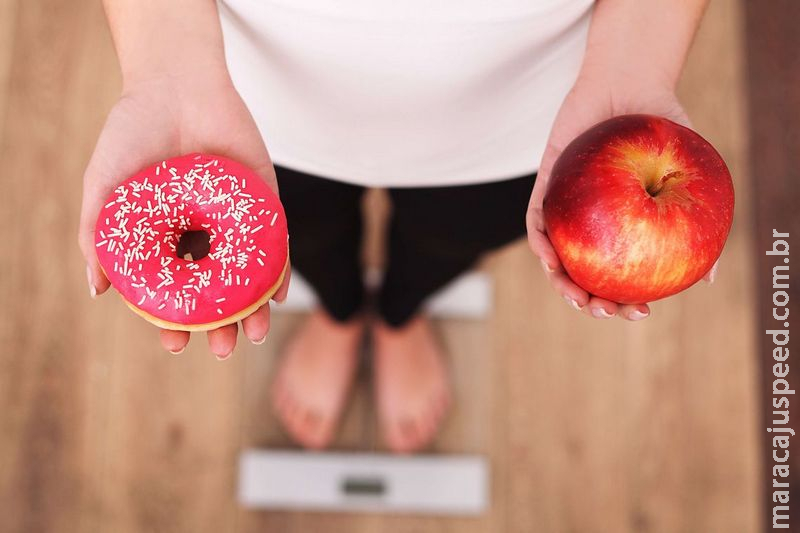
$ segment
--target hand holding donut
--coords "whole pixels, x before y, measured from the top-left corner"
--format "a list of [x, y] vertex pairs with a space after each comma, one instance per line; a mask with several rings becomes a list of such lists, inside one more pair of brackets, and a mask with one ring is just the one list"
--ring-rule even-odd
[[[99, 213], [122, 181], [154, 163], [179, 155], [199, 152], [223, 155], [252, 169], [277, 194], [276, 178], [266, 148], [251, 116], [225, 72], [214, 74], [187, 73], [159, 76], [137, 82], [127, 88], [109, 115], [85, 174], [79, 236], [79, 243], [87, 264], [87, 275], [90, 293], [93, 297], [106, 291], [111, 284], [97, 259], [96, 223]], [[241, 320], [245, 335], [254, 343], [263, 343], [269, 328], [269, 303], [264, 303]], [[235, 348], [238, 326], [235, 322], [207, 332], [210, 350], [220, 358], [227, 358]], [[189, 341], [189, 332], [171, 329], [161, 329], [161, 344], [172, 353], [180, 353]], [[271, 299], [278, 301], [285, 299], [289, 281], [289, 270], [287, 265], [286, 274]]]

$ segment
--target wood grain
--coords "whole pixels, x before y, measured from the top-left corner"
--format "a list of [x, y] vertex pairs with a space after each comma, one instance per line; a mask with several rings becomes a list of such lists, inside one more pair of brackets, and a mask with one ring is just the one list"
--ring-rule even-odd
[[[243, 511], [234, 502], [236, 455], [242, 446], [292, 446], [270, 412], [268, 388], [282, 346], [302, 317], [288, 314], [274, 317], [272, 335], [263, 347], [242, 344], [231, 361], [217, 363], [197, 336], [179, 358], [161, 352], [153, 328], [130, 313], [114, 294], [91, 301], [86, 293], [83, 264], [75, 244], [82, 172], [105, 115], [120, 91], [115, 60], [99, 1], [0, 0], [0, 173], [5, 199], [0, 214], [0, 303], [0, 533], [255, 532], [542, 532], [663, 532], [758, 532], [761, 519], [754, 315], [752, 213], [746, 201], [738, 204], [734, 228], [717, 281], [653, 306], [654, 317], [640, 324], [595, 321], [574, 312], [554, 295], [524, 243], [513, 244], [485, 262], [496, 286], [495, 314], [485, 322], [449, 321], [438, 324], [455, 380], [457, 405], [434, 446], [435, 451], [484, 453], [492, 464], [492, 507], [484, 517], [463, 519], [378, 515]], [[741, 37], [742, 17], [739, 1], [712, 1], [679, 92], [699, 130], [719, 148], [735, 175], [738, 198], [750, 196]], [[365, 368], [335, 447], [348, 450], [381, 450]], [[381, 195], [368, 201], [372, 223], [367, 257], [380, 261]]]

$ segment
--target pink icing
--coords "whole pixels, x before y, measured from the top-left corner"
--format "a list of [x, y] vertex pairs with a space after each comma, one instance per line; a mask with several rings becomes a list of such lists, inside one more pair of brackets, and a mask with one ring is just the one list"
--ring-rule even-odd
[[[280, 200], [254, 171], [232, 160], [214, 155], [191, 154], [170, 159], [147, 167], [117, 187], [99, 214], [95, 231], [95, 239], [98, 258], [111, 283], [130, 304], [157, 318], [174, 323], [190, 325], [203, 324], [223, 320], [257, 302], [279, 279], [287, 259], [288, 241], [286, 218]], [[194, 230], [205, 230], [210, 236], [209, 255], [198, 260], [187, 260], [177, 256], [176, 247], [181, 233]]]

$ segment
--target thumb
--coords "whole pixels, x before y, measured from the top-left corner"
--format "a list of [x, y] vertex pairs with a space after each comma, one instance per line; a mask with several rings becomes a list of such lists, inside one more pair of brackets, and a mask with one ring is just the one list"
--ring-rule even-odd
[[100, 211], [104, 197], [103, 191], [99, 191], [95, 184], [100, 181], [94, 177], [91, 162], [84, 178], [84, 185], [78, 235], [78, 243], [86, 263], [86, 273], [90, 296], [94, 297], [105, 292], [111, 285], [99, 264], [95, 248], [95, 228], [97, 215]]
[[553, 142], [548, 142], [539, 169], [531, 196], [526, 217], [528, 241], [529, 246], [533, 253], [540, 258], [546, 271], [551, 272], [560, 269], [560, 261], [546, 233], [543, 212], [543, 202], [549, 178], [554, 162], [562, 152]]

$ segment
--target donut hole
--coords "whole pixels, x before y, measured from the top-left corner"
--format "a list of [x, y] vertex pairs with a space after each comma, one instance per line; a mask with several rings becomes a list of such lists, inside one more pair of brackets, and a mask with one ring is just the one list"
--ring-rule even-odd
[[208, 256], [210, 249], [210, 235], [206, 231], [200, 230], [193, 230], [182, 233], [179, 237], [176, 249], [176, 255], [179, 257], [189, 261], [196, 261]]

